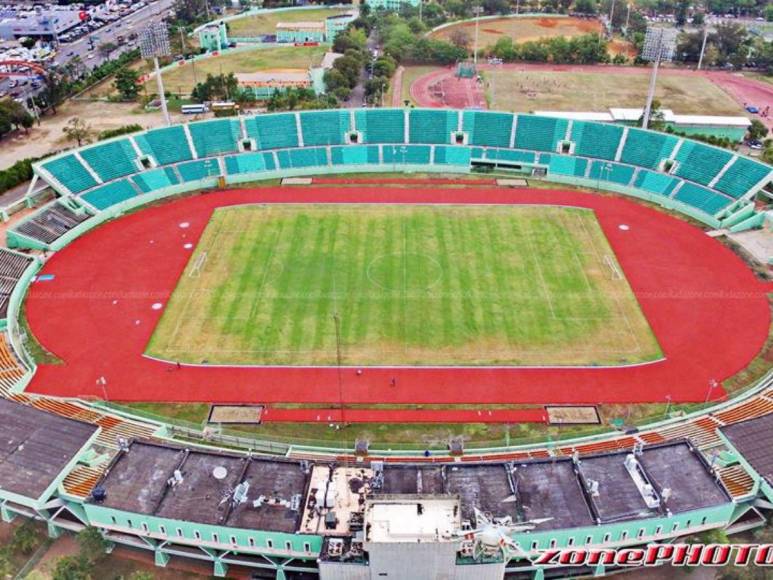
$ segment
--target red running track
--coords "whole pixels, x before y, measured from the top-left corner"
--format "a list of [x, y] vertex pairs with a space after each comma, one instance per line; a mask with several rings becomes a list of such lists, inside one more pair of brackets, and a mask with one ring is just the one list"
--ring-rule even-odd
[[[623, 198], [568, 191], [479, 188], [326, 187], [277, 188], [204, 194], [157, 205], [101, 226], [52, 256], [41, 272], [54, 275], [54, 280], [33, 283], [26, 308], [31, 328], [43, 345], [65, 362], [60, 365], [41, 365], [28, 390], [36, 393], [67, 396], [93, 396], [125, 401], [189, 401], [261, 403], [298, 402], [339, 405], [338, 373], [335, 368], [284, 367], [184, 367], [179, 371], [171, 364], [142, 357], [161, 312], [150, 307], [168, 299], [191, 254], [183, 245], [197, 241], [215, 207], [242, 203], [303, 202], [562, 204], [593, 208], [662, 347], [666, 360], [632, 368], [367, 368], [361, 376], [352, 369], [343, 369], [341, 387], [345, 403], [448, 404], [501, 403], [522, 404], [574, 404], [663, 402], [669, 397], [676, 402], [723, 398], [721, 386], [708, 392], [711, 379], [721, 380], [738, 372], [758, 353], [766, 339], [771, 317], [765, 287], [734, 253], [686, 222]], [[189, 221], [190, 227], [181, 230], [179, 223]]]

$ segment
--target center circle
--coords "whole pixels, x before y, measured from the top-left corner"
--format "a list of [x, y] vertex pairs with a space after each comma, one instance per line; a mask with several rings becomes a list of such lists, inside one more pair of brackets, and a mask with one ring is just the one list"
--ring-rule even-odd
[[409, 252], [405, 253], [384, 254], [374, 258], [368, 267], [367, 274], [371, 282], [382, 289], [393, 291], [406, 290], [428, 290], [434, 286], [440, 281], [442, 274], [442, 268], [438, 260], [426, 254]]

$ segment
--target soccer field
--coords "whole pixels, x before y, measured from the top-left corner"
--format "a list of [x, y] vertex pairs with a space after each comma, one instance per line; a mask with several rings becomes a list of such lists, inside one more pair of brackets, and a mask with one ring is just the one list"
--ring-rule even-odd
[[147, 349], [149, 354], [169, 360], [194, 363], [320, 365], [352, 365], [608, 365], [636, 363], [661, 358], [659, 347], [592, 210], [547, 206], [357, 205], [253, 205], [216, 209], [178, 283]]

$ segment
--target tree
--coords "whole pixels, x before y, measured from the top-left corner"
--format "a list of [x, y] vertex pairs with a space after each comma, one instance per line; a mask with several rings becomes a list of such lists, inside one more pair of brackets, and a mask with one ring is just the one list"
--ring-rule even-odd
[[0, 116], [4, 117], [11, 126], [17, 128], [23, 128], [26, 134], [33, 123], [33, 118], [24, 106], [20, 103], [14, 100], [8, 98], [0, 101]]
[[68, 556], [60, 558], [57, 563], [52, 575], [53, 580], [91, 580], [92, 576], [93, 564], [86, 558], [81, 555], [75, 556]]
[[108, 544], [101, 532], [96, 528], [92, 526], [88, 526], [78, 533], [77, 539], [79, 546], [80, 555], [92, 563], [104, 557]]
[[463, 28], [459, 27], [452, 30], [451, 34], [449, 35], [449, 39], [452, 44], [457, 47], [462, 48], [466, 50], [469, 49], [470, 41], [470, 37], [468, 33]]
[[43, 89], [41, 93], [48, 106], [50, 106], [54, 114], [56, 114], [56, 108], [65, 98], [69, 90], [69, 79], [60, 73], [52, 71], [48, 71], [45, 78]]
[[769, 22], [773, 22], [773, 4], [768, 4], [765, 8], [764, 15], [765, 19]]
[[77, 142], [78, 147], [82, 146], [82, 144], [90, 142], [91, 138], [92, 130], [90, 126], [78, 117], [72, 117], [67, 123], [63, 130], [68, 139], [68, 140]]
[[129, 576], [129, 580], [154, 580], [155, 576], [150, 572], [142, 570], [139, 570], [134, 572]]
[[98, 50], [99, 54], [104, 58], [109, 58], [110, 54], [111, 54], [118, 48], [116, 44], [112, 42], [105, 42], [107, 43], [100, 44], [97, 50]]
[[575, 11], [584, 14], [597, 14], [597, 5], [596, 0], [577, 0], [575, 3]]
[[26, 555], [30, 555], [38, 545], [40, 541], [38, 534], [32, 524], [26, 522], [15, 529], [9, 546], [13, 552], [19, 552]]
[[761, 140], [765, 138], [768, 133], [768, 129], [766, 125], [758, 119], [753, 119], [749, 128], [748, 132], [750, 140]]
[[123, 100], [128, 101], [135, 100], [139, 93], [139, 72], [129, 67], [123, 67], [116, 72], [114, 80], [114, 86]]

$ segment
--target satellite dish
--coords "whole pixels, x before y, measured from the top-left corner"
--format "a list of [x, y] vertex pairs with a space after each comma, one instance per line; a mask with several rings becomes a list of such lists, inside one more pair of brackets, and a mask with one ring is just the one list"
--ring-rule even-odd
[[221, 466], [216, 466], [213, 470], [212, 474], [214, 478], [218, 480], [222, 480], [226, 478], [227, 474], [228, 473], [226, 468]]

